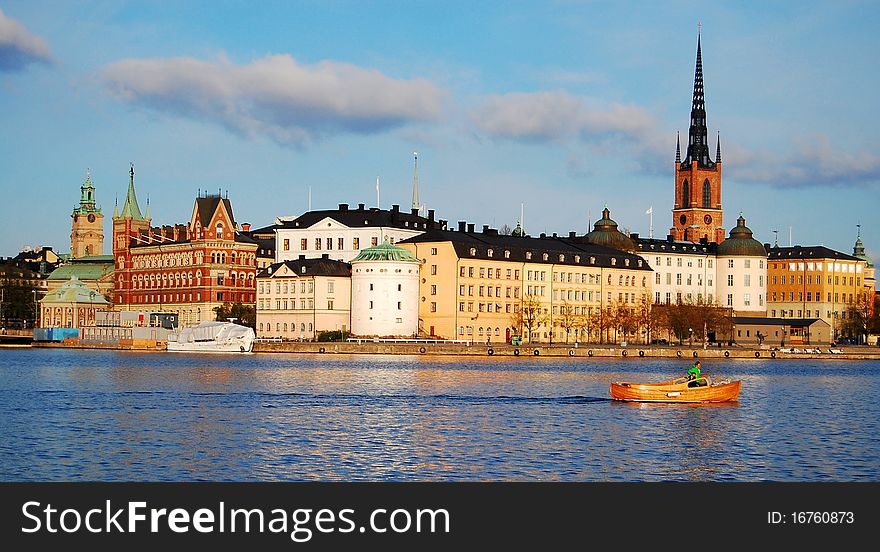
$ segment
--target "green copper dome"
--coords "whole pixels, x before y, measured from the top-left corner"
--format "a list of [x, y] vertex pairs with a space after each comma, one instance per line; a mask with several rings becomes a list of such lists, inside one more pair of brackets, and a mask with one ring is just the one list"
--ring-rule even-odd
[[629, 251], [636, 251], [637, 247], [631, 238], [618, 230], [618, 224], [610, 218], [610, 211], [606, 206], [602, 213], [603, 217], [594, 224], [594, 230], [590, 232], [586, 235], [586, 240], [591, 244], [609, 247], [620, 250]]
[[109, 305], [108, 301], [99, 293], [90, 288], [79, 280], [75, 274], [59, 288], [47, 293], [41, 302], [45, 304], [52, 303], [82, 303], [100, 306], [105, 306]]
[[352, 262], [365, 261], [387, 261], [410, 262], [422, 263], [420, 260], [407, 250], [391, 244], [386, 241], [382, 244], [361, 250]]
[[737, 226], [730, 231], [729, 238], [724, 241], [718, 246], [717, 253], [718, 257], [729, 256], [738, 256], [767, 257], [767, 251], [761, 243], [753, 238], [753, 232], [746, 226], [744, 217], [741, 214], [737, 221]]

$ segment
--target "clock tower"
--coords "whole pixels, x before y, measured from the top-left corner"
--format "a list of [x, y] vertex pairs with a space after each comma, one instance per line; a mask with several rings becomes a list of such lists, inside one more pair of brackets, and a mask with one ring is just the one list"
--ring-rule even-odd
[[714, 161], [710, 156], [704, 94], [700, 35], [698, 35], [694, 88], [688, 140], [685, 158], [681, 158], [680, 139], [677, 139], [675, 166], [675, 197], [673, 213], [673, 225], [670, 232], [674, 239], [684, 241], [698, 241], [704, 238], [709, 242], [721, 243], [725, 238], [725, 231], [722, 218], [723, 213], [721, 202], [722, 168], [720, 141], [719, 134]]
[[79, 206], [74, 208], [72, 215], [72, 225], [70, 254], [72, 258], [80, 258], [103, 254], [103, 243], [104, 239], [103, 224], [103, 215], [100, 208], [96, 206], [95, 188], [90, 178], [91, 173], [87, 172], [87, 177], [81, 187], [81, 197]]

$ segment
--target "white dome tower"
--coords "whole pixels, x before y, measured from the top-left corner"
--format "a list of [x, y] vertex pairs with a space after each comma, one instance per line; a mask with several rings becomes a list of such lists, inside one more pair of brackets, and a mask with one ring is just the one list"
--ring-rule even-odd
[[418, 321], [419, 313], [419, 269], [422, 262], [405, 249], [386, 243], [362, 250], [352, 261], [351, 330], [354, 336], [411, 337], [417, 334], [419, 327]]

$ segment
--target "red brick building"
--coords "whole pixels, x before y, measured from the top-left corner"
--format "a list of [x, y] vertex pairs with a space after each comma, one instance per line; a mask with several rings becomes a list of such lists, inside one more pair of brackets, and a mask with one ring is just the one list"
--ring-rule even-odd
[[134, 172], [132, 167], [128, 192], [122, 212], [115, 211], [113, 218], [113, 252], [115, 260], [114, 308], [125, 310], [146, 310], [177, 313], [182, 327], [215, 318], [214, 308], [229, 303], [256, 304], [256, 255], [258, 244], [238, 230], [229, 198], [207, 194], [196, 199], [190, 223], [152, 228], [148, 209], [146, 216], [142, 215], [137, 202], [134, 186]]
[[701, 47], [698, 40], [694, 88], [688, 142], [685, 157], [682, 161], [680, 143], [677, 143], [675, 165], [675, 200], [673, 212], [673, 227], [669, 230], [674, 240], [697, 242], [705, 238], [708, 242], [721, 243], [725, 238], [726, 233], [722, 218], [723, 213], [721, 202], [722, 168], [720, 144], [720, 137], [718, 138], [715, 159], [711, 159], [708, 137], [703, 81]]

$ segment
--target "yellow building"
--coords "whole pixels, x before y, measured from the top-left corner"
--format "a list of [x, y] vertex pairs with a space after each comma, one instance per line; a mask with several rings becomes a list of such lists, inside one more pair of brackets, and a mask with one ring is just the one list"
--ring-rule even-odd
[[[769, 250], [768, 291], [768, 309], [770, 317], [793, 318], [818, 318], [830, 324], [832, 339], [838, 338], [847, 316], [848, 309], [873, 297], [873, 292], [865, 287], [868, 270], [866, 261], [822, 246], [795, 246], [791, 247], [774, 247]], [[870, 281], [873, 281], [873, 269], [870, 270]]]
[[[514, 336], [523, 336], [524, 341], [548, 343], [581, 340], [622, 340], [638, 332], [620, 332], [610, 320], [619, 308], [629, 309], [633, 313], [650, 304], [652, 271], [647, 262], [637, 255], [608, 247], [590, 244], [572, 234], [567, 238], [543, 235], [539, 238], [499, 235], [497, 231], [484, 226], [482, 232], [474, 232], [473, 225], [459, 224], [459, 231], [433, 230], [398, 243], [422, 261], [419, 304], [420, 333], [444, 339], [461, 339], [492, 344], [507, 342]], [[600, 310], [608, 317], [598, 317]]]

